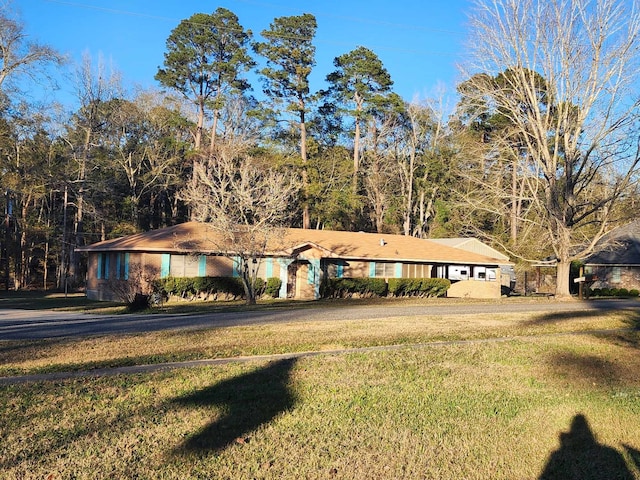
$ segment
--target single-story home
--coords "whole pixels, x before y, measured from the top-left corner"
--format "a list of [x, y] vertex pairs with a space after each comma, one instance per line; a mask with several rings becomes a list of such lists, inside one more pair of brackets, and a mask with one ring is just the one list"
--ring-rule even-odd
[[[504, 261], [435, 242], [408, 236], [385, 234], [288, 228], [283, 230], [279, 238], [269, 240], [255, 264], [260, 278], [278, 277], [282, 280], [279, 298], [319, 299], [322, 278], [361, 277], [396, 278], [449, 278], [453, 281], [448, 296], [479, 298], [499, 298], [501, 294], [501, 277], [500, 266]], [[104, 241], [76, 249], [88, 254], [86, 293], [90, 299], [107, 300], [117, 299], [113, 289], [113, 281], [139, 282], [140, 291], [147, 294], [154, 279], [167, 277], [238, 276], [239, 261], [233, 254], [233, 246], [221, 247], [225, 237], [205, 223], [189, 222], [178, 225]]]
[[591, 288], [617, 288], [640, 289], [640, 218], [632, 222], [611, 231], [599, 241], [595, 248], [595, 252], [584, 260], [584, 274], [591, 283]]

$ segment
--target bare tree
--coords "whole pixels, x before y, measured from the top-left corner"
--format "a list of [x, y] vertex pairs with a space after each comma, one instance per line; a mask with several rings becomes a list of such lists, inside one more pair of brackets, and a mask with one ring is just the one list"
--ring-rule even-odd
[[591, 251], [595, 243], [610, 227], [615, 218], [617, 203], [637, 179], [640, 160], [637, 126], [640, 103], [638, 93], [640, 15], [632, 3], [615, 0], [476, 0], [471, 22], [473, 41], [470, 46], [475, 60], [469, 66], [469, 73], [484, 73], [493, 77], [502, 74], [501, 82], [487, 81], [486, 75], [472, 75], [470, 79], [479, 98], [489, 99], [491, 107], [507, 118], [517, 141], [503, 142], [501, 154], [517, 159], [526, 190], [521, 193], [531, 205], [526, 218], [520, 211], [521, 221], [536, 223], [546, 235], [537, 242], [550, 245], [557, 260], [557, 296], [568, 296], [570, 263]]
[[235, 266], [243, 281], [247, 303], [253, 305], [256, 301], [255, 287], [260, 263], [265, 254], [268, 242], [272, 244], [285, 233], [282, 228], [292, 215], [291, 201], [298, 195], [301, 185], [300, 180], [290, 172], [282, 172], [268, 167], [259, 159], [248, 155], [248, 144], [238, 141], [229, 143], [219, 139], [211, 156], [196, 165], [195, 176], [196, 182], [188, 184], [182, 192], [182, 197], [191, 207], [195, 220], [208, 222], [215, 234], [211, 236], [217, 250], [239, 263]]
[[30, 40], [29, 36], [25, 33], [23, 24], [16, 18], [14, 13], [9, 10], [10, 3], [4, 2], [0, 7], [0, 89], [5, 90], [8, 79], [24, 75], [34, 80], [40, 80], [45, 69], [51, 65], [60, 65], [64, 60], [63, 56], [50, 47]]
[[[94, 68], [90, 54], [85, 51], [81, 65], [77, 66], [75, 85], [77, 98], [80, 106], [78, 110], [73, 116], [71, 124], [63, 139], [68, 146], [73, 160], [71, 169], [75, 177], [69, 183], [75, 194], [75, 215], [73, 231], [75, 239], [69, 243], [64, 231], [62, 240], [70, 246], [82, 246], [84, 242], [84, 216], [89, 206], [87, 202], [87, 184], [90, 172], [99, 144], [98, 134], [105, 124], [106, 118], [110, 113], [109, 102], [114, 99], [122, 96], [121, 81], [119, 73], [112, 68], [107, 69], [102, 57], [99, 57], [97, 64]], [[71, 250], [69, 265], [69, 275], [75, 278], [79, 272], [79, 257]], [[67, 205], [65, 201], [65, 217]]]

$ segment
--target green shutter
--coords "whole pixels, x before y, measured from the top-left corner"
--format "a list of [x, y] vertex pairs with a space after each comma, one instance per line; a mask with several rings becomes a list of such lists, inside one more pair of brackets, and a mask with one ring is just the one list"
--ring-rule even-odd
[[375, 273], [376, 269], [376, 263], [374, 262], [370, 262], [369, 265], [369, 277], [373, 278], [377, 275]]
[[207, 257], [204, 255], [200, 255], [199, 257], [198, 272], [198, 276], [202, 277], [206, 276], [206, 261]]
[[165, 278], [169, 276], [170, 274], [170, 259], [171, 255], [167, 253], [161, 255], [161, 263], [160, 276], [161, 278]]

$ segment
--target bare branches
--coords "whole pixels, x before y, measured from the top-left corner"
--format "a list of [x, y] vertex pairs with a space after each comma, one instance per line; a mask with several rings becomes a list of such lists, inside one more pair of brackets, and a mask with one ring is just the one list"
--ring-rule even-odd
[[[592, 236], [604, 235], [615, 205], [629, 188], [640, 167], [637, 145], [636, 129], [640, 114], [640, 106], [637, 85], [640, 72], [640, 15], [634, 8], [615, 0], [475, 0], [476, 9], [471, 19], [474, 36], [470, 46], [475, 58], [468, 71], [481, 74], [472, 76], [465, 86], [465, 94], [474, 98], [469, 104], [484, 107], [482, 114], [497, 126], [499, 139], [493, 138], [495, 149], [486, 152], [511, 161], [514, 182], [511, 191], [511, 222], [537, 222], [540, 228], [546, 230], [556, 257], [565, 264], [585, 253], [594, 243]], [[491, 205], [500, 205], [500, 189], [496, 190], [487, 182], [481, 186], [494, 199]], [[517, 184], [521, 187], [524, 209], [514, 209]], [[568, 278], [558, 281], [558, 294], [568, 293]], [[601, 225], [592, 228], [596, 217]], [[471, 174], [478, 182], [482, 176]]]
[[0, 9], [0, 89], [10, 77], [17, 77], [24, 74], [32, 79], [38, 78], [40, 73], [49, 65], [59, 65], [63, 63], [64, 57], [50, 47], [31, 41], [28, 37], [21, 22], [13, 17], [5, 4]]

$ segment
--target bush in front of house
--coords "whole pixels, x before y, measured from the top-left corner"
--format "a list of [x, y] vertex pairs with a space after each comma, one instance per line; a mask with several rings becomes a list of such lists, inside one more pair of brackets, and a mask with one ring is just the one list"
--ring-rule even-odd
[[[185, 299], [191, 299], [195, 297], [202, 296], [207, 298], [222, 295], [234, 298], [243, 298], [245, 294], [243, 283], [241, 278], [237, 277], [219, 277], [208, 276], [204, 277], [168, 277], [154, 281], [153, 286], [154, 293], [158, 294], [165, 299], [173, 296]], [[254, 286], [256, 298], [266, 294], [274, 298], [278, 297], [281, 284], [281, 279], [274, 277], [266, 281], [261, 278], [257, 278]]]
[[282, 283], [281, 279], [277, 277], [271, 277], [267, 279], [264, 293], [268, 296], [274, 298], [278, 298]]
[[590, 296], [593, 297], [624, 297], [622, 298], [636, 297], [640, 296], [640, 291], [637, 289], [615, 288], [608, 288], [595, 288], [590, 291]]
[[366, 297], [372, 297], [374, 296], [383, 297], [387, 295], [388, 287], [384, 279], [380, 278], [333, 278], [325, 280], [322, 291], [324, 297], [342, 298], [355, 296]]
[[388, 288], [389, 294], [397, 297], [408, 296], [431, 297], [440, 297], [445, 296], [451, 284], [450, 280], [438, 278], [390, 278], [388, 281]]
[[154, 292], [161, 294], [165, 298], [173, 296], [183, 298], [192, 298], [198, 295], [203, 294], [207, 296], [214, 296], [220, 294], [236, 298], [240, 298], [244, 296], [244, 289], [242, 281], [239, 277], [167, 277], [162, 279], [158, 279], [154, 281], [153, 286]]

